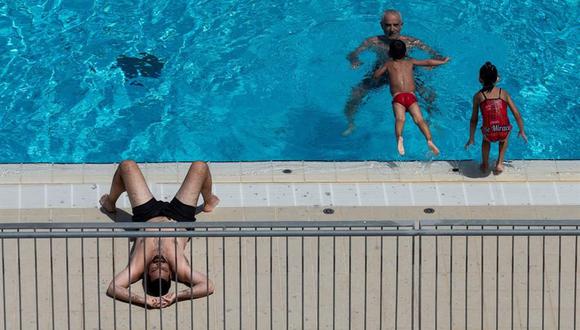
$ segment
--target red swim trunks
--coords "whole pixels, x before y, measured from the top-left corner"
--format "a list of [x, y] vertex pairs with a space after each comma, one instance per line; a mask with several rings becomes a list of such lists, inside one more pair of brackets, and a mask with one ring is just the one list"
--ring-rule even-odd
[[417, 100], [414, 94], [412, 93], [399, 93], [394, 97], [392, 102], [394, 103], [398, 103], [402, 105], [406, 108], [408, 108], [413, 104], [417, 102]]

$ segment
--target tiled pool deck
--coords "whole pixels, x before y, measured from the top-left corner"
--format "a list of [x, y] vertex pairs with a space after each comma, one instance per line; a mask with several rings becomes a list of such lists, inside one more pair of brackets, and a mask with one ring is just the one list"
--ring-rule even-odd
[[[299, 162], [210, 163], [216, 193], [221, 199], [220, 207], [210, 214], [201, 214], [199, 219], [226, 220], [362, 220], [435, 219], [580, 219], [580, 161], [514, 161], [508, 164], [504, 173], [498, 176], [491, 174], [483, 175], [474, 161], [402, 162]], [[0, 164], [0, 222], [91, 222], [109, 219], [98, 210], [98, 197], [109, 190], [110, 182], [117, 164]], [[172, 198], [188, 168], [189, 163], [148, 163], [140, 165], [153, 193], [159, 199], [168, 200]], [[130, 211], [128, 199], [124, 194], [117, 207]], [[335, 213], [325, 214], [321, 210], [332, 207]], [[117, 216], [127, 219], [128, 213], [120, 212]], [[424, 208], [433, 208], [435, 212], [425, 213]]]

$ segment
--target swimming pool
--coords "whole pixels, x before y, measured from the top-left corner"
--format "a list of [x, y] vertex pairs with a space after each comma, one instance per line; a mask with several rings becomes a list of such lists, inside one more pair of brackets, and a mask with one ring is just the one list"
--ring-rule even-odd
[[[347, 127], [343, 109], [351, 89], [373, 65], [373, 53], [363, 53], [364, 66], [354, 71], [344, 57], [366, 37], [381, 33], [379, 22], [382, 11], [393, 4], [387, 1], [150, 1], [18, 1], [0, 2], [0, 162], [114, 162], [126, 157], [142, 161], [180, 161], [198, 159], [218, 161], [285, 160], [431, 160], [419, 132], [409, 119], [405, 129], [407, 156], [397, 156], [388, 88], [373, 93], [356, 115], [357, 131], [345, 138], [340, 133]], [[529, 145], [512, 136], [506, 159], [580, 159], [578, 85], [579, 42], [578, 1], [417, 1], [401, 3], [397, 8], [404, 14], [403, 34], [416, 36], [452, 59], [448, 65], [419, 73], [426, 84], [438, 93], [432, 113], [427, 115], [435, 141], [443, 152], [438, 159], [479, 159], [481, 134], [476, 134], [476, 146], [467, 151], [462, 148], [468, 137], [471, 97], [478, 88], [477, 72], [484, 60], [494, 61], [503, 79], [500, 86], [510, 91], [525, 120]], [[421, 52], [412, 55], [425, 58]]]

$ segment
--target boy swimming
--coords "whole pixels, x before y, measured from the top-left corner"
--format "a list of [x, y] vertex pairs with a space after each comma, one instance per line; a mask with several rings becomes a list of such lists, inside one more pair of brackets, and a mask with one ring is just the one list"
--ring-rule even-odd
[[392, 105], [396, 120], [395, 129], [398, 151], [400, 155], [405, 155], [402, 133], [405, 121], [405, 114], [407, 110], [427, 140], [427, 144], [430, 149], [435, 155], [439, 155], [439, 150], [433, 142], [430, 130], [423, 118], [415, 94], [415, 85], [413, 71], [414, 66], [428, 66], [432, 67], [441, 65], [448, 62], [450, 58], [445, 58], [441, 60], [431, 59], [427, 60], [405, 59], [406, 53], [406, 47], [405, 43], [399, 40], [394, 40], [390, 42], [389, 55], [391, 59], [374, 72], [373, 78], [378, 79], [387, 74], [390, 84], [390, 90], [393, 97]]

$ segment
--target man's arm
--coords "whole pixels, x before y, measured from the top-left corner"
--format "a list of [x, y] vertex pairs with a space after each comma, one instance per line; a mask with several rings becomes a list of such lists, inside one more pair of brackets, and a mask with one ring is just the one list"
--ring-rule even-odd
[[347, 58], [351, 64], [352, 68], [358, 68], [362, 63], [357, 56], [374, 44], [374, 39], [377, 37], [372, 37], [366, 39], [354, 50], [347, 55]]
[[177, 281], [191, 287], [178, 292], [174, 298], [175, 302], [199, 298], [207, 296], [213, 293], [214, 289], [213, 284], [204, 274], [192, 270], [190, 264], [183, 254], [180, 254], [177, 259], [176, 269]]
[[131, 256], [131, 258], [127, 267], [117, 274], [110, 283], [107, 292], [108, 296], [121, 301], [145, 307], [158, 307], [158, 298], [151, 297], [147, 296], [143, 297], [133, 292], [130, 292], [129, 288], [131, 284], [137, 282], [141, 277], [144, 271], [144, 264], [143, 257], [139, 258], [137, 253]]
[[411, 45], [418, 48], [422, 50], [431, 56], [432, 58], [437, 59], [442, 59], [445, 57], [444, 56], [440, 54], [432, 48], [426, 44], [424, 43], [419, 39], [411, 37], [408, 37], [409, 40]]

